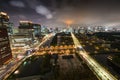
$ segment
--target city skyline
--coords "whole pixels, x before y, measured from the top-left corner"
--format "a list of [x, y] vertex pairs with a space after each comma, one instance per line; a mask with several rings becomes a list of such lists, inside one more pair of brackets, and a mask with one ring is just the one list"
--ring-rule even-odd
[[116, 80], [120, 79], [120, 18], [119, 13], [120, 15], [120, 9], [119, 0], [0, 0], [0, 80], [13, 80], [17, 79], [24, 80], [24, 79], [29, 80], [34, 80], [32, 79], [39, 80]]

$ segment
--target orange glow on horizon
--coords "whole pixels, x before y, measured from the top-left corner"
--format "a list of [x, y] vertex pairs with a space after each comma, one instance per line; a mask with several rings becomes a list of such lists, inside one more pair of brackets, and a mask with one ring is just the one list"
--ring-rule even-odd
[[74, 21], [69, 19], [67, 20], [65, 20], [64, 23], [68, 25], [74, 24], [73, 23]]

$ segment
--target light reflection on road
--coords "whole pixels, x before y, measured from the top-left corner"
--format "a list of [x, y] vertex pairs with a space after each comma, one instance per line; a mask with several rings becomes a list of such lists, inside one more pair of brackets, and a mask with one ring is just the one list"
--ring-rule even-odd
[[[85, 61], [87, 64], [95, 74], [97, 75], [98, 78], [99, 78], [100, 80], [118, 80], [109, 72], [97, 62], [91, 56], [88, 55], [88, 53], [82, 48], [82, 45], [80, 43], [73, 33], [71, 33], [74, 43], [75, 44], [76, 48], [79, 48], [79, 53], [80, 55]], [[81, 46], [81, 48], [80, 47]], [[82, 48], [82, 49], [81, 49]]]

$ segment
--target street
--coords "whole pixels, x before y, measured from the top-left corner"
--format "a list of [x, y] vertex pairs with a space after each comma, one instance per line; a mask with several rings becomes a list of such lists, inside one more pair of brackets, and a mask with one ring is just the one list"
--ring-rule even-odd
[[[88, 54], [84, 49], [80, 50], [82, 49], [79, 49], [79, 53], [80, 55], [85, 61], [94, 73], [96, 74], [99, 79], [104, 80], [117, 80], [114, 76], [103, 67], [90, 56]], [[71, 34], [74, 41], [74, 43], [76, 47], [80, 47], [81, 45], [78, 40], [72, 32]]]

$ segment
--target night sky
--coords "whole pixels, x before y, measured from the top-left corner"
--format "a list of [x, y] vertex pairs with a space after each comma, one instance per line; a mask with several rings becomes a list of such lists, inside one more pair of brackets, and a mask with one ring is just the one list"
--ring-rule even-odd
[[118, 27], [119, 29], [120, 21], [120, 0], [0, 0], [0, 11], [2, 11], [7, 12], [10, 17], [10, 21], [14, 23], [16, 27], [17, 25], [18, 27], [19, 20], [29, 20], [34, 22], [35, 23], [39, 23], [43, 25], [45, 25], [51, 27], [65, 27], [65, 21], [70, 20], [74, 23], [72, 24], [83, 24], [96, 25], [100, 25], [111, 26]]

